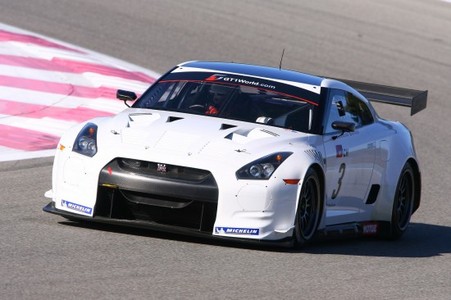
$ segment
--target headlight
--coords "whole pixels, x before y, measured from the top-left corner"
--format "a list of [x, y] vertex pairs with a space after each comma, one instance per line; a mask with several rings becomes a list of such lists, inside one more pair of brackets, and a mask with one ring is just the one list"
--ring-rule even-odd
[[97, 125], [91, 123], [87, 123], [80, 132], [77, 137], [74, 143], [73, 147], [73, 151], [87, 156], [92, 157], [97, 153], [97, 146], [96, 142], [97, 138]]
[[251, 163], [246, 165], [238, 170], [236, 174], [237, 179], [257, 179], [264, 180], [269, 179], [274, 172], [283, 162], [286, 159], [293, 153], [291, 152], [281, 152], [266, 156]]

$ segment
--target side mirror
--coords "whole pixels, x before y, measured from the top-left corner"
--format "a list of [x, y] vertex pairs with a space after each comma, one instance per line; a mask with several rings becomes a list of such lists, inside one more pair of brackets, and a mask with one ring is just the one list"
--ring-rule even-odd
[[331, 125], [334, 130], [340, 130], [342, 134], [334, 136], [331, 138], [334, 140], [341, 136], [346, 132], [354, 132], [355, 130], [355, 123], [351, 122], [338, 121], [334, 121]]
[[133, 92], [119, 89], [116, 94], [116, 98], [123, 101], [127, 107], [131, 107], [130, 106], [127, 102], [128, 101], [133, 101], [137, 99], [137, 95]]
[[331, 125], [334, 130], [339, 130], [345, 132], [351, 132], [355, 131], [355, 123], [349, 122], [338, 121], [334, 121]]

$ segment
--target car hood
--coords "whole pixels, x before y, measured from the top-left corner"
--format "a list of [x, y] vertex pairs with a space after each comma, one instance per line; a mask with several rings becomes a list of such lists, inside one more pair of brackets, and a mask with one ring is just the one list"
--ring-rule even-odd
[[110, 149], [119, 146], [123, 149], [137, 148], [142, 149], [154, 155], [177, 157], [200, 157], [204, 160], [221, 158], [231, 160], [235, 159], [243, 161], [276, 151], [293, 151], [293, 144], [305, 143], [310, 135], [304, 133], [266, 125], [219, 118], [213, 117], [164, 111], [128, 109], [111, 119], [108, 126], [103, 127], [107, 134], [116, 136], [115, 142], [121, 145], [110, 145]]

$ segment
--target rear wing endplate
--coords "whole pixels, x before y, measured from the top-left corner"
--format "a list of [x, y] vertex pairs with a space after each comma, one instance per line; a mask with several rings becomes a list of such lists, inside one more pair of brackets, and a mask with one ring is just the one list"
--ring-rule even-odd
[[403, 106], [411, 108], [411, 116], [426, 108], [428, 90], [418, 90], [395, 87], [388, 86], [370, 83], [367, 83], [349, 80], [340, 80], [355, 89], [370, 101]]

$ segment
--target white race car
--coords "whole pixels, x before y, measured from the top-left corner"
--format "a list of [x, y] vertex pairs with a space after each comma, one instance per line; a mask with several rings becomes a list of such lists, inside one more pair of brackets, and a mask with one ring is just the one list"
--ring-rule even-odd
[[[249, 241], [287, 242], [291, 245], [302, 246], [317, 237], [341, 234], [381, 235], [393, 239], [400, 237], [407, 228], [412, 214], [420, 206], [421, 176], [411, 134], [402, 123], [380, 119], [368, 100], [410, 106], [412, 115], [426, 107], [427, 92], [349, 81], [340, 81], [276, 68], [232, 63], [195, 61], [178, 65], [160, 78], [138, 99], [133, 92], [118, 90], [118, 97], [129, 107], [116, 116], [97, 118], [77, 126], [64, 134], [58, 145], [53, 168], [52, 190], [45, 194], [53, 200], [43, 210], [70, 219], [150, 228], [155, 230], [223, 238], [245, 239]], [[127, 101], [135, 101], [130, 108]]]

